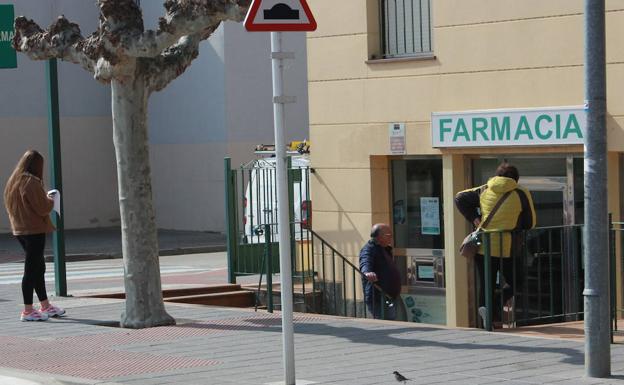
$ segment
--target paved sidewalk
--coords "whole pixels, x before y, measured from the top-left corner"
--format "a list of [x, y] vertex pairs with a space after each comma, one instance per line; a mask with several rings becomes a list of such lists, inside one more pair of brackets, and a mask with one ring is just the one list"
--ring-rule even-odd
[[[0, 285], [0, 378], [21, 378], [24, 384], [103, 384], [145, 385], [266, 384], [283, 381], [281, 338], [281, 323], [279, 315], [249, 310], [177, 304], [167, 304], [167, 310], [179, 321], [176, 326], [134, 330], [112, 327], [122, 310], [123, 302], [118, 300], [86, 298], [54, 298], [53, 302], [68, 309], [68, 317], [37, 323], [22, 323], [17, 320], [20, 304], [16, 301], [18, 285]], [[612, 345], [612, 371], [615, 377], [608, 379], [584, 379], [583, 342], [518, 336], [505, 333], [490, 333], [477, 330], [450, 329], [420, 324], [362, 320], [304, 314], [295, 314], [296, 373], [300, 384], [396, 384], [392, 374], [395, 369], [412, 380], [406, 384], [494, 384], [517, 385], [542, 384], [624, 384], [624, 345]], [[15, 380], [1, 385], [21, 384]]]
[[[70, 230], [65, 230], [65, 237], [67, 261], [109, 258], [121, 258], [121, 231], [119, 227]], [[205, 253], [226, 250], [226, 234], [212, 232], [168, 230], [158, 229], [158, 238], [160, 249], [160, 255], [171, 255], [197, 253]], [[0, 263], [23, 260], [23, 251], [14, 237], [10, 234], [0, 234]], [[46, 242], [46, 255], [50, 261], [52, 252], [51, 248], [52, 243], [49, 236]]]

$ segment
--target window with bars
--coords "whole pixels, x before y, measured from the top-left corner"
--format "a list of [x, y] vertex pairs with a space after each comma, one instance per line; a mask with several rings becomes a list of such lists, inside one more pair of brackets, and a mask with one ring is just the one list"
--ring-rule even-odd
[[382, 33], [382, 51], [385, 58], [417, 56], [426, 55], [432, 53], [431, 32], [431, 0], [380, 0], [381, 29]]

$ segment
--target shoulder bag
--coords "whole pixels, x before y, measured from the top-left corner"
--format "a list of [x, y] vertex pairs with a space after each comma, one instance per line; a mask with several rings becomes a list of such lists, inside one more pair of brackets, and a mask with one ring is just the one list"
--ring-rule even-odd
[[481, 244], [481, 234], [484, 228], [486, 228], [495, 214], [502, 204], [507, 198], [515, 189], [504, 194], [498, 201], [492, 210], [487, 217], [484, 222], [479, 225], [476, 230], [467, 235], [463, 241], [459, 249], [460, 255], [467, 257], [474, 257], [477, 253]]

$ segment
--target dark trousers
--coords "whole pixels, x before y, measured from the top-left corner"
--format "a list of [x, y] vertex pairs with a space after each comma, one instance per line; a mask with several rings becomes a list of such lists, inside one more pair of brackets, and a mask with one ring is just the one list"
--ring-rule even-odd
[[35, 291], [40, 302], [47, 299], [47, 296], [44, 277], [46, 268], [44, 257], [44, 251], [46, 236], [45, 234], [34, 234], [30, 235], [19, 235], [17, 238], [25, 252], [25, 256], [24, 273], [22, 281], [22, 290], [24, 305], [33, 305], [33, 290]]
[[[369, 298], [365, 300], [366, 305], [369, 312], [376, 319], [381, 319], [381, 311], [382, 305], [381, 294], [378, 290], [373, 290], [373, 298]], [[384, 320], [396, 320], [396, 308], [394, 302], [387, 299], [383, 301], [384, 315]]]
[[[489, 278], [492, 290], [493, 322], [502, 322], [502, 307], [513, 295], [513, 279], [513, 265], [514, 261], [513, 258], [505, 258], [491, 257], [490, 277]], [[477, 254], [474, 259], [477, 276], [477, 281], [479, 284], [478, 297], [478, 307], [485, 306], [485, 283], [484, 278], [485, 272], [484, 267], [484, 255]], [[497, 276], [500, 269], [501, 275], [499, 284], [505, 284], [502, 288], [497, 285]], [[502, 292], [502, 304], [499, 293]]]

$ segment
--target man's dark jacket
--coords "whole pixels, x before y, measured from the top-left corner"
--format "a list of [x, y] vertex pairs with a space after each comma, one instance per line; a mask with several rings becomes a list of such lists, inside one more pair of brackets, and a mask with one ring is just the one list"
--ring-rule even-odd
[[[400, 274], [392, 258], [392, 248], [388, 247], [384, 248], [371, 239], [364, 246], [360, 251], [359, 258], [360, 269], [362, 273], [373, 272], [377, 275], [378, 281], [375, 283], [380, 286], [385, 292], [393, 298], [396, 298], [400, 292]], [[373, 292], [376, 291], [374, 300], [379, 300], [379, 291], [374, 289], [373, 283], [369, 282], [363, 275], [362, 280], [366, 303], [371, 303], [373, 300]]]

